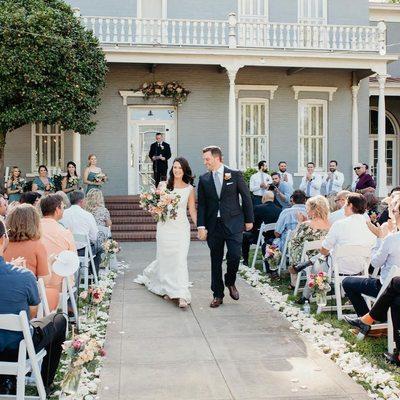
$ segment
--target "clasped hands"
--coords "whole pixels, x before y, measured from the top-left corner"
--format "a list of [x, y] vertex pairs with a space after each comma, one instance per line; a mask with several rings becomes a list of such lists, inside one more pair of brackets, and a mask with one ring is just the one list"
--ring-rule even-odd
[[[205, 228], [198, 228], [198, 232], [197, 236], [199, 240], [203, 241], [207, 240], [207, 236], [208, 232]], [[245, 231], [249, 231], [253, 229], [253, 223], [245, 223]]]

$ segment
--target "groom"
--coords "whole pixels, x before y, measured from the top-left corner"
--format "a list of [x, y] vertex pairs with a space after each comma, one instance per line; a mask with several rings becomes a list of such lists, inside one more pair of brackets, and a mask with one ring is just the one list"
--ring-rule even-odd
[[[214, 297], [209, 307], [216, 308], [223, 304], [224, 290], [224, 284], [222, 276], [222, 263], [224, 255], [224, 245], [226, 244], [228, 250], [226, 255], [227, 265], [227, 271], [225, 275], [225, 284], [228, 288], [231, 297], [235, 300], [239, 300], [239, 293], [235, 285], [236, 277], [240, 261], [243, 230], [250, 231], [253, 226], [253, 211], [251, 198], [249, 190], [240, 171], [230, 169], [222, 164], [222, 153], [220, 148], [216, 146], [210, 146], [203, 149], [203, 161], [209, 172], [200, 177], [198, 188], [198, 215], [197, 220], [199, 240], [206, 240], [210, 249], [212, 278], [210, 282]], [[239, 195], [243, 202], [241, 207]]]

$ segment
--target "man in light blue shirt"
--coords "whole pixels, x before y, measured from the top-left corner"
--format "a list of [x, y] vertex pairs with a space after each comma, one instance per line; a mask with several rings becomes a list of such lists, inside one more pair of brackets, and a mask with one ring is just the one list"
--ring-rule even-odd
[[284, 209], [291, 207], [290, 199], [293, 192], [293, 188], [287, 183], [282, 181], [280, 176], [277, 172], [271, 173], [272, 183], [269, 187], [270, 191], [272, 189], [274, 193], [275, 197], [275, 204], [276, 204]]
[[275, 232], [275, 236], [279, 239], [279, 246], [281, 251], [282, 251], [287, 235], [288, 231], [293, 231], [297, 227], [298, 223], [298, 215], [299, 213], [307, 216], [306, 208], [305, 204], [306, 200], [306, 196], [304, 192], [300, 190], [295, 190], [291, 196], [292, 207], [283, 209], [276, 224]]
[[[362, 295], [366, 295], [376, 297], [384, 283], [388, 279], [392, 266], [400, 266], [400, 232], [396, 232], [388, 235], [383, 239], [378, 239], [376, 248], [372, 251], [371, 265], [375, 268], [380, 268], [380, 278], [352, 277], [348, 277], [343, 280], [343, 288], [347, 296], [353, 305], [358, 316], [360, 317], [368, 313], [369, 309]], [[400, 201], [394, 206], [393, 215], [396, 221], [396, 226], [400, 227]]]

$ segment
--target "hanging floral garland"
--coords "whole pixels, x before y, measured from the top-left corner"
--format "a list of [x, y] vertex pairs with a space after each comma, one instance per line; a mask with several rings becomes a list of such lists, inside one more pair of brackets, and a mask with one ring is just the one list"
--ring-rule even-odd
[[153, 97], [162, 97], [172, 98], [175, 105], [181, 105], [187, 98], [190, 93], [190, 91], [184, 88], [180, 83], [176, 81], [172, 81], [164, 83], [163, 81], [158, 81], [154, 82], [144, 82], [136, 91], [141, 91], [146, 99]]

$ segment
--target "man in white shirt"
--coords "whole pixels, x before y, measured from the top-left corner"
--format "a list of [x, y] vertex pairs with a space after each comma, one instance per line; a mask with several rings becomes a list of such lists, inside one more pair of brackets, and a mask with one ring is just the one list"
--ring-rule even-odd
[[[364, 215], [366, 208], [366, 200], [361, 194], [355, 193], [348, 196], [345, 207], [345, 214], [347, 218], [338, 221], [333, 224], [322, 244], [321, 253], [327, 255], [335, 250], [336, 246], [347, 245], [358, 245], [367, 247], [371, 249], [375, 246], [376, 240], [375, 236], [368, 227]], [[343, 276], [353, 276], [363, 273], [362, 263], [359, 257], [355, 256], [351, 256], [341, 261], [339, 274]]]
[[331, 160], [329, 164], [329, 172], [324, 176], [323, 181], [324, 194], [328, 196], [337, 193], [341, 191], [344, 183], [344, 174], [337, 170], [338, 164], [336, 160]]
[[304, 191], [308, 198], [315, 196], [320, 195], [320, 191], [322, 183], [321, 177], [315, 173], [315, 163], [310, 161], [307, 165], [307, 174], [302, 179], [299, 189]]
[[[332, 226], [335, 222], [340, 220], [346, 218], [345, 211], [346, 199], [347, 201], [348, 196], [352, 194], [352, 192], [345, 190], [343, 190], [338, 193], [337, 194], [335, 198], [335, 202], [337, 206], [339, 209], [331, 213], [330, 214], [328, 218], [329, 218], [329, 222], [330, 222]], [[363, 214], [366, 221], [370, 221], [370, 218], [367, 211]]]
[[287, 172], [287, 163], [284, 161], [280, 161], [278, 165], [279, 170], [278, 173], [280, 175], [281, 179], [281, 181], [286, 183], [292, 187], [293, 189], [293, 177], [291, 173]]
[[[63, 214], [63, 218], [59, 221], [64, 227], [70, 230], [73, 234], [88, 235], [89, 239], [90, 240], [96, 268], [98, 270], [100, 265], [102, 249], [98, 246], [97, 241], [99, 231], [93, 215], [87, 211], [83, 209], [85, 200], [85, 194], [81, 191], [74, 191], [70, 196], [71, 207], [65, 210]], [[77, 243], [78, 255], [84, 255], [84, 243], [81, 244]]]
[[267, 164], [265, 160], [263, 160], [258, 163], [258, 172], [254, 174], [250, 177], [250, 182], [249, 187], [252, 194], [253, 204], [254, 206], [262, 204], [262, 198], [268, 190], [269, 186], [272, 182], [271, 176], [265, 172], [267, 169]]

